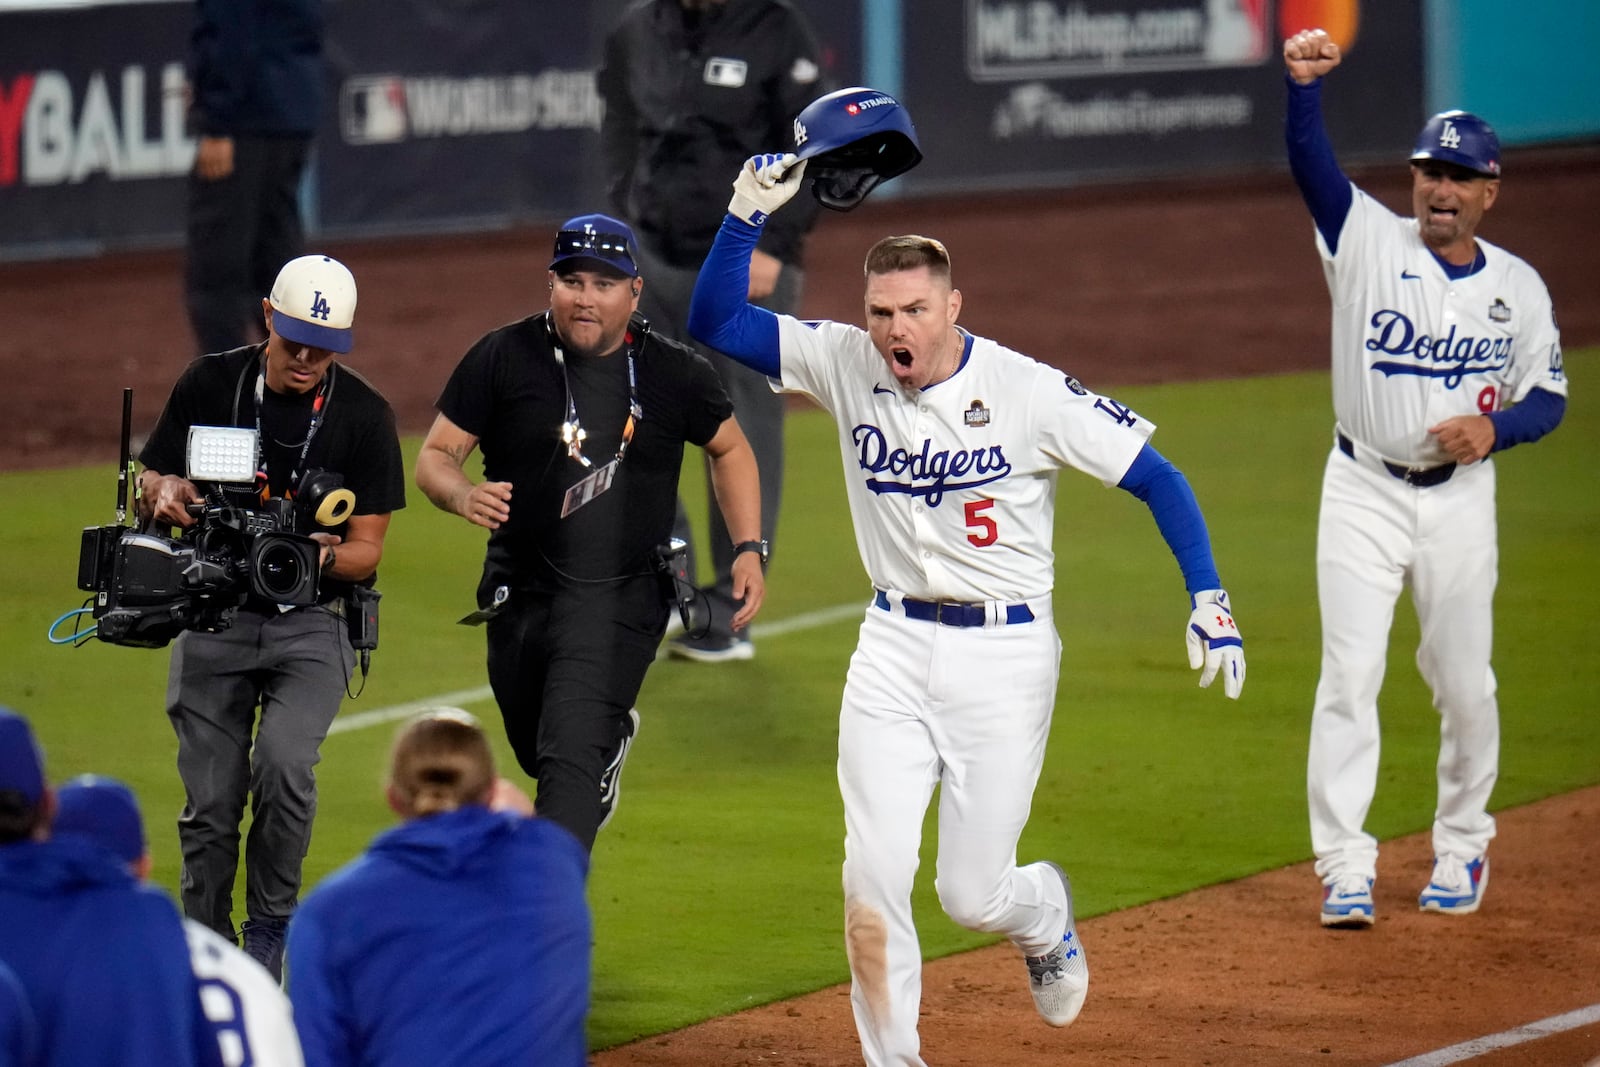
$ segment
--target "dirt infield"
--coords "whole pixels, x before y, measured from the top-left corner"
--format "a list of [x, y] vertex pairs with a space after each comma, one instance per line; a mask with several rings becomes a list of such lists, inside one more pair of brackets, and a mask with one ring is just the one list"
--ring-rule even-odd
[[[1377, 928], [1363, 933], [1324, 932], [1315, 922], [1315, 880], [1307, 867], [1290, 868], [1087, 922], [1082, 931], [1095, 976], [1090, 1002], [1075, 1027], [1054, 1032], [1034, 1018], [1014, 952], [1004, 945], [929, 964], [921, 1024], [927, 1056], [939, 1064], [1324, 1064], [1379, 1065], [1600, 1002], [1600, 923], [1592, 912], [1600, 876], [1600, 788], [1501, 814], [1491, 889], [1481, 914], [1460, 919], [1418, 915], [1414, 895], [1428, 874], [1428, 842], [1416, 836], [1386, 846], [1379, 868]], [[852, 321], [860, 319], [860, 258], [872, 240], [893, 232], [929, 232], [951, 246], [967, 327], [1070, 370], [1093, 387], [1261, 374], [1326, 367], [1329, 310], [1306, 216], [1285, 175], [925, 201], [874, 200], [850, 215], [828, 215], [813, 240], [804, 313]], [[192, 353], [182, 306], [179, 252], [159, 251], [68, 262], [0, 265], [0, 363], [11, 417], [0, 422], [1, 468], [14, 469], [115, 460], [121, 388], [135, 386], [135, 431], [151, 426], [174, 378]], [[551, 230], [324, 245], [354, 270], [362, 293], [352, 363], [392, 400], [405, 433], [425, 430], [435, 394], [460, 353], [488, 328], [540, 309]], [[1568, 348], [1600, 343], [1600, 304], [1592, 297], [1600, 240], [1600, 146], [1508, 156], [1506, 181], [1484, 236], [1530, 260], [1550, 285]], [[595, 1055], [597, 1067], [830, 1066], [860, 1062], [845, 991], [836, 988]], [[1583, 1064], [1600, 1053], [1600, 1025], [1475, 1059], [1475, 1064]], [[1356, 177], [1393, 208], [1407, 205], [1404, 167]]]
[[[943, 1067], [1038, 1067], [1042, 1064], [1273, 1067], [1302, 1063], [1341, 1067], [1377, 1067], [1600, 1003], [1600, 941], [1590, 911], [1600, 861], [1600, 791], [1599, 787], [1499, 814], [1489, 890], [1477, 915], [1423, 915], [1415, 903], [1433, 862], [1428, 835], [1413, 835], [1383, 846], [1375, 891], [1378, 922], [1368, 931], [1325, 931], [1317, 921], [1318, 881], [1307, 863], [1089, 920], [1079, 926], [1091, 970], [1091, 993], [1081, 1016], [1070, 1028], [1055, 1031], [1036, 1018], [1017, 950], [1001, 945], [934, 961], [925, 966], [921, 1027], [924, 1058]], [[593, 1067], [848, 1067], [860, 1063], [846, 985], [595, 1054]], [[1471, 1060], [1474, 1067], [1577, 1067], [1600, 1055], [1600, 1023]]]

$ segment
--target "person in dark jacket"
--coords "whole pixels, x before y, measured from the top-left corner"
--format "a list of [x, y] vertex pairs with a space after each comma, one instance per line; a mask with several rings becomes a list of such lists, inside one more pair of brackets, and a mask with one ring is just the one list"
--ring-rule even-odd
[[23, 1061], [47, 1067], [113, 1063], [122, 1067], [223, 1067], [219, 1048], [205, 1019], [178, 911], [161, 891], [140, 885], [114, 857], [97, 844], [74, 837], [50, 838], [56, 797], [46, 783], [43, 760], [26, 718], [0, 707], [0, 964], [12, 971], [25, 996], [37, 1058]]
[[[639, 241], [640, 273], [650, 280], [639, 307], [656, 332], [693, 346], [685, 323], [695, 278], [720, 226], [727, 179], [751, 154], [791, 143], [793, 118], [824, 91], [819, 45], [805, 19], [785, 0], [640, 0], [630, 6], [607, 37], [597, 86], [606, 106], [601, 129], [602, 163], [614, 211], [633, 226]], [[760, 374], [702, 347], [720, 376], [757, 459], [762, 492], [761, 531], [770, 551], [778, 520], [783, 464], [783, 402]], [[732, 593], [733, 540], [714, 505], [709, 511], [708, 530], [715, 578], [706, 592], [710, 606], [709, 626], [703, 634], [681, 634], [667, 643], [670, 655], [702, 662], [750, 658], [755, 652], [747, 631], [735, 632], [731, 621], [739, 606]], [[817, 205], [808, 197], [791, 216], [772, 218], [753, 257], [748, 299], [776, 313], [795, 313], [800, 302], [804, 238], [816, 220]], [[680, 502], [674, 534], [692, 544], [688, 518]], [[695, 555], [690, 552], [688, 574], [696, 574]]]
[[402, 726], [393, 749], [386, 800], [404, 823], [376, 838], [365, 854], [336, 872], [307, 896], [289, 928], [287, 960], [290, 996], [308, 1067], [431, 1065], [437, 1067], [537, 1064], [553, 1067], [582, 1067], [586, 1060], [585, 1026], [591, 970], [591, 923], [584, 892], [589, 857], [576, 838], [554, 822], [521, 813], [491, 808], [507, 784], [498, 779], [488, 741], [474, 717], [458, 709], [435, 709]]
[[323, 0], [197, 0], [189, 50], [190, 123], [197, 140], [195, 163], [189, 179], [185, 280], [186, 303], [199, 354], [224, 351], [260, 340], [266, 334], [259, 305], [280, 267], [303, 252], [304, 240], [298, 191], [323, 104]]

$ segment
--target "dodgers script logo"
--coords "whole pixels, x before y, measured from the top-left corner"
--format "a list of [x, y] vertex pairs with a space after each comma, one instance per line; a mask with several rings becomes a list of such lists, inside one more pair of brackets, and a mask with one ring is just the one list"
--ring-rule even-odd
[[995, 482], [1009, 475], [1012, 469], [999, 445], [963, 450], [933, 450], [933, 442], [925, 438], [916, 454], [902, 448], [890, 448], [882, 429], [869, 424], [858, 424], [852, 431], [861, 469], [872, 475], [889, 474], [894, 478], [867, 477], [865, 485], [876, 494], [899, 493], [924, 497], [929, 508], [938, 507], [947, 491], [967, 489]]
[[1364, 342], [1367, 351], [1397, 356], [1409, 356], [1409, 360], [1395, 361], [1377, 360], [1370, 366], [1386, 376], [1410, 375], [1443, 379], [1446, 388], [1455, 390], [1466, 376], [1490, 373], [1504, 369], [1513, 359], [1514, 337], [1457, 336], [1457, 326], [1451, 325], [1447, 332], [1437, 337], [1420, 332], [1407, 316], [1400, 312], [1386, 309], [1376, 312], [1369, 321], [1374, 333]]

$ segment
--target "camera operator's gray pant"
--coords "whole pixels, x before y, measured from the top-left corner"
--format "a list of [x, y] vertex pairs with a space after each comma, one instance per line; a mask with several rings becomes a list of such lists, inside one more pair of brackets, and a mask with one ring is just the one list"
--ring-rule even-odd
[[246, 845], [246, 912], [254, 920], [287, 919], [295, 909], [316, 806], [315, 766], [321, 744], [339, 708], [355, 661], [343, 618], [324, 608], [313, 606], [270, 616], [241, 608], [232, 626], [219, 633], [184, 632], [176, 640], [170, 664], [167, 710], [178, 739], [178, 767], [187, 799], [177, 824], [184, 863], [180, 883], [184, 914], [233, 939], [232, 903], [244, 806], [248, 795], [253, 815]]

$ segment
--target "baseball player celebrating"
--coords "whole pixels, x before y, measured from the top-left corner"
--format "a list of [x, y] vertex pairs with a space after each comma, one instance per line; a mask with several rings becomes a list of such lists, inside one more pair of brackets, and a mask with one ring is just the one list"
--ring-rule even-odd
[[1411, 156], [1413, 218], [1400, 218], [1350, 183], [1337, 166], [1320, 115], [1321, 78], [1340, 63], [1340, 51], [1323, 30], [1305, 30], [1283, 44], [1289, 85], [1287, 136], [1290, 166], [1312, 216], [1332, 303], [1333, 400], [1337, 424], [1324, 478], [1316, 554], [1324, 653], [1312, 720], [1308, 767], [1309, 824], [1323, 890], [1321, 922], [1328, 927], [1370, 926], [1378, 842], [1362, 826], [1375, 790], [1379, 748], [1378, 696], [1395, 602], [1409, 580], [1422, 632], [1417, 660], [1441, 719], [1433, 873], [1418, 899], [1422, 910], [1458, 915], [1478, 910], [1488, 881], [1487, 845], [1496, 827], [1485, 808], [1497, 775], [1499, 733], [1495, 678], [1489, 663], [1497, 566], [1494, 451], [1536, 440], [1554, 428], [1564, 415], [1567, 386], [1550, 297], [1538, 274], [1522, 260], [1474, 235], [1500, 188], [1497, 136], [1481, 118], [1457, 110], [1436, 115], [1423, 127]]
[[1203, 518], [1184, 476], [1146, 443], [1155, 427], [1123, 405], [1087, 390], [1072, 377], [957, 326], [962, 296], [952, 285], [949, 256], [941, 242], [922, 236], [887, 237], [869, 251], [865, 265], [865, 329], [834, 322], [803, 322], [746, 304], [748, 264], [765, 219], [792, 196], [805, 165], [793, 155], [762, 155], [747, 161], [693, 297], [688, 327], [697, 338], [771, 377], [776, 388], [810, 397], [835, 416], [858, 549], [873, 586], [847, 676], [840, 717], [838, 774], [845, 812], [845, 927], [855, 1019], [868, 1065], [921, 1065], [918, 1032], [921, 961], [910, 901], [925, 810], [936, 785], [940, 787], [936, 889], [944, 911], [967, 928], [1006, 935], [1023, 952], [1035, 1005], [1047, 1022], [1062, 1027], [1075, 1020], [1087, 996], [1089, 971], [1076, 931], [1071, 886], [1063, 870], [1048, 860], [1018, 867], [1016, 849], [1043, 761], [1058, 680], [1061, 645], [1052, 617], [1054, 495], [1059, 469], [1072, 466], [1146, 501], [1182, 570], [1192, 601], [1186, 641], [1203, 687], [1220, 674], [1228, 697], [1238, 697], [1246, 673], [1241, 641], [1217, 575]]

